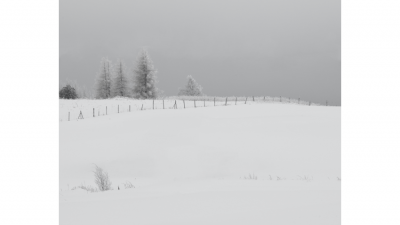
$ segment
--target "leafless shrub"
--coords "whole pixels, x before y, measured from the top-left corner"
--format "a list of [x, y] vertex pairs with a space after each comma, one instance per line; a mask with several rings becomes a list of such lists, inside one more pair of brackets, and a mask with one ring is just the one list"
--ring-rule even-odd
[[304, 177], [300, 176], [299, 176], [301, 181], [302, 180], [309, 182], [314, 179], [312, 178], [314, 177], [306, 176], [302, 176]]
[[258, 179], [256, 175], [255, 176], [253, 172], [253, 175], [251, 174], [250, 173], [248, 177], [244, 176], [244, 179], [257, 180]]
[[93, 171], [95, 178], [95, 182], [98, 187], [99, 190], [102, 191], [112, 190], [111, 188], [111, 184], [112, 184], [110, 180], [109, 181], [108, 173], [104, 171], [102, 171], [104, 170], [96, 165], [95, 166], [95, 171]]
[[85, 191], [93, 193], [93, 192], [97, 192], [99, 191], [95, 188], [89, 185], [85, 185], [81, 184], [80, 186], [76, 186], [71, 189], [72, 190], [76, 190], [78, 188], [85, 190]]
[[135, 188], [135, 186], [130, 182], [128, 181], [124, 183], [125, 190], [126, 189], [131, 188]]

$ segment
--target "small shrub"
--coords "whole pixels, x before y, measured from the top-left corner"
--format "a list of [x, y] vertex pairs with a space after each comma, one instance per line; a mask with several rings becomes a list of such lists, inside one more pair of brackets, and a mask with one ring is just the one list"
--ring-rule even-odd
[[312, 178], [314, 177], [306, 176], [302, 176], [304, 177], [300, 176], [299, 176], [301, 181], [302, 180], [309, 182], [314, 179]]
[[251, 174], [250, 173], [248, 177], [244, 176], [244, 179], [257, 180], [258, 179], [256, 175], [255, 176], [253, 172], [253, 175]]
[[111, 184], [112, 184], [110, 180], [109, 181], [108, 173], [104, 171], [102, 171], [104, 170], [96, 165], [95, 166], [95, 171], [93, 171], [95, 178], [95, 182], [98, 187], [99, 190], [102, 191], [112, 190], [111, 188]]
[[85, 186], [86, 185], [82, 185], [74, 187], [70, 190], [76, 190], [78, 188], [85, 190], [85, 191], [93, 193], [93, 192], [97, 192], [98, 190], [89, 185]]
[[135, 186], [130, 182], [128, 181], [125, 183], [124, 184], [125, 189], [131, 188], [135, 188]]

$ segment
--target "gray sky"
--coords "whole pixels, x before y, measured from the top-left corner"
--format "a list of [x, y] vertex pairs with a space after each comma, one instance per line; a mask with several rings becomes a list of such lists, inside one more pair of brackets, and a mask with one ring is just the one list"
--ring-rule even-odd
[[199, 1], [177, 0], [162, 1], [140, 0], [60, 0], [60, 82], [66, 79], [75, 80], [80, 85], [92, 90], [96, 75], [99, 70], [101, 57], [107, 57], [114, 62], [118, 59], [122, 59], [130, 70], [134, 67], [139, 50], [145, 46], [149, 53], [158, 72], [158, 87], [167, 95], [176, 95], [179, 88], [185, 85], [187, 75], [192, 75], [203, 87], [204, 94], [223, 96], [283, 96], [304, 99], [323, 103], [327, 100], [332, 104], [341, 105], [341, 21], [340, 0], [270, 0], [252, 1], [248, 0], [234, 1], [203, 0]]

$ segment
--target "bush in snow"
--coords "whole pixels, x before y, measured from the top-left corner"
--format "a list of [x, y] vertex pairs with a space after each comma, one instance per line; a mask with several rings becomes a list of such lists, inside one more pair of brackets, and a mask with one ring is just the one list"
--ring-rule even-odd
[[95, 85], [95, 92], [96, 98], [104, 99], [107, 98], [111, 97], [111, 71], [112, 71], [111, 67], [111, 63], [108, 59], [104, 58], [103, 58], [101, 62], [100, 72], [98, 74]]
[[88, 91], [85, 85], [82, 86], [78, 84], [76, 80], [69, 80], [67, 77], [66, 80], [64, 82], [60, 81], [59, 86], [59, 90], [60, 92], [62, 88], [68, 85], [75, 89], [76, 96], [78, 96], [75, 98], [86, 98], [91, 97], [91, 95], [90, 91]]
[[254, 176], [254, 172], [253, 175], [251, 174], [250, 173], [248, 177], [244, 176], [244, 179], [257, 180], [258, 178], [255, 174]]
[[101, 168], [96, 165], [95, 166], [95, 171], [93, 171], [95, 178], [95, 182], [98, 187], [98, 188], [100, 191], [104, 191], [111, 190], [111, 184], [112, 184], [110, 180], [109, 181], [108, 173], [106, 172]]
[[93, 193], [93, 192], [97, 192], [98, 190], [89, 185], [85, 185], [81, 184], [83, 185], [77, 186], [72, 188], [71, 190], [76, 190], [78, 188], [85, 190], [85, 191]]
[[180, 90], [178, 94], [180, 96], [201, 96], [203, 95], [202, 91], [202, 87], [197, 83], [191, 75], [190, 75], [187, 77], [188, 81], [185, 87]]
[[133, 93], [134, 97], [146, 99], [151, 98], [157, 98], [159, 90], [155, 87], [156, 79], [156, 71], [150, 58], [148, 52], [143, 49], [139, 56], [137, 60], [137, 65], [134, 71], [135, 76], [134, 77], [134, 82]]
[[74, 99], [78, 98], [78, 96], [76, 92], [75, 88], [68, 84], [59, 91], [59, 98], [66, 99]]
[[125, 189], [131, 188], [135, 188], [135, 186], [130, 182], [128, 181], [125, 183], [124, 184]]

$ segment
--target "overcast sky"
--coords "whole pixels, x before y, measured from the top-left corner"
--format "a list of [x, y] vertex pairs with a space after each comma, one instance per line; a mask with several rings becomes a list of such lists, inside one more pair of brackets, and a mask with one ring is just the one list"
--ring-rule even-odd
[[324, 103], [327, 99], [331, 104], [341, 105], [341, 21], [340, 0], [266, 0], [256, 1], [244, 0], [240, 1], [228, 0], [221, 1], [213, 0], [190, 1], [186, 0], [139, 0], [60, 0], [60, 83], [66, 79], [75, 80], [80, 85], [92, 90], [96, 75], [99, 70], [101, 57], [107, 57], [114, 62], [118, 59], [122, 59], [131, 71], [134, 66], [141, 47], [146, 47], [158, 71], [157, 75], [159, 80], [158, 87], [167, 95], [177, 95], [179, 87], [184, 87], [187, 75], [191, 75], [203, 86], [204, 94], [222, 96], [283, 96], [308, 100]]

